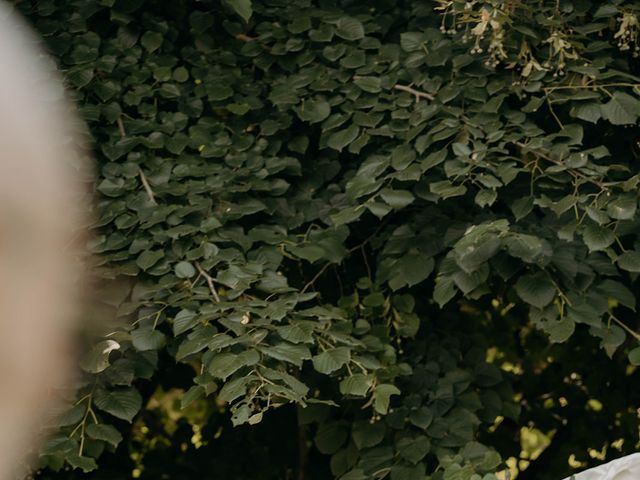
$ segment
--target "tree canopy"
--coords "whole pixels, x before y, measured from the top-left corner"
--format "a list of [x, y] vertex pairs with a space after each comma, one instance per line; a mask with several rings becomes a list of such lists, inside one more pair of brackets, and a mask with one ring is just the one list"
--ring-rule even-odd
[[42, 0], [15, 2], [35, 26], [58, 61], [93, 138], [98, 166], [96, 183], [95, 270], [104, 280], [102, 309], [118, 321], [102, 324], [81, 362], [85, 380], [39, 457], [38, 478], [298, 479], [489, 480], [508, 478], [552, 480], [636, 449], [638, 442], [640, 339], [636, 309], [640, 264], [639, 163], [640, 71], [637, 2], [618, 0], [175, 0]]

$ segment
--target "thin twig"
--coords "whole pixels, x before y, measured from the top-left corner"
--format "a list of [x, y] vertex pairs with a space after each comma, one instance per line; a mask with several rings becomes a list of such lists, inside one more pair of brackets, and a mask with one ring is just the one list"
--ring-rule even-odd
[[121, 137], [126, 137], [126, 131], [121, 117], [119, 116], [116, 121]]
[[360, 248], [364, 262], [367, 272], [367, 274], [369, 281], [373, 283], [372, 275], [372, 271], [368, 261], [367, 254], [365, 248], [365, 244], [362, 244]]
[[327, 262], [316, 274], [303, 288], [300, 293], [305, 293], [324, 273], [332, 264], [331, 262]]
[[551, 92], [556, 90], [571, 89], [569, 90], [586, 89], [594, 89], [612, 87], [625, 87], [634, 88], [640, 86], [640, 84], [626, 83], [607, 83], [599, 85], [597, 84], [577, 85], [562, 85], [550, 87], [543, 87], [544, 92]]
[[197, 261], [196, 266], [199, 272], [205, 279], [208, 285], [210, 291], [216, 302], [220, 302], [220, 299], [214, 284], [214, 280], [201, 266]]
[[[385, 218], [375, 230], [375, 231], [366, 238], [363, 242], [356, 246], [348, 250], [348, 254], [351, 254], [356, 251], [362, 249], [363, 255], [365, 254], [364, 247], [383, 229], [387, 222], [387, 218]], [[326, 271], [334, 263], [330, 262], [327, 262], [302, 289], [300, 293], [305, 293]], [[370, 268], [367, 263], [368, 270], [370, 270]], [[365, 260], [366, 263], [366, 257]]]
[[341, 279], [340, 274], [336, 265], [333, 269], [336, 277], [336, 281], [337, 281], [341, 297], [344, 296], [344, 292], [343, 283]]
[[364, 247], [385, 227], [388, 222], [388, 217], [386, 217], [378, 226], [364, 241], [348, 250], [349, 253], [352, 253]]
[[239, 34], [235, 36], [237, 37], [236, 38], [244, 42], [250, 42], [255, 40], [257, 38], [249, 36], [245, 34]]
[[[557, 160], [546, 154], [530, 147], [524, 143], [520, 142], [513, 142], [513, 144], [522, 149], [530, 150], [536, 156], [554, 164], [563, 166], [565, 164], [561, 161]], [[579, 178], [595, 185], [602, 189], [605, 189], [611, 185], [610, 183], [602, 182], [594, 179], [588, 176], [577, 170], [573, 169], [567, 169], [567, 172], [575, 178]]]
[[[141, 181], [146, 192], [150, 200], [153, 205], [157, 205], [154, 193], [143, 171], [139, 165], [138, 170]], [[121, 117], [119, 116], [116, 121], [118, 129], [122, 138], [126, 137], [126, 131]]]
[[142, 169], [138, 166], [139, 175], [144, 188], [152, 204], [157, 205], [157, 202], [156, 202], [154, 193]]
[[397, 84], [393, 86], [394, 89], [408, 93], [414, 95], [416, 99], [416, 103], [420, 102], [420, 98], [424, 98], [431, 101], [435, 100], [435, 95], [416, 90], [408, 86]]
[[564, 126], [557, 115], [556, 114], [553, 108], [552, 103], [549, 96], [546, 96], [546, 100], [549, 111], [560, 128], [560, 129], [564, 129]]
[[621, 328], [622, 328], [634, 338], [639, 341], [640, 341], [640, 335], [629, 327], [623, 322], [613, 315], [610, 314], [610, 319], [617, 323]]

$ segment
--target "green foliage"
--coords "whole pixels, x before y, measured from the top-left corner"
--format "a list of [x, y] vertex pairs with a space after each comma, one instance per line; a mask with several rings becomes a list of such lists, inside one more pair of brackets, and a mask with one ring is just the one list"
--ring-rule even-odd
[[[587, 449], [630, 450], [638, 439], [633, 394], [627, 388], [640, 360], [635, 312], [639, 254], [637, 120], [640, 116], [637, 5], [619, 0], [473, 1], [224, 0], [157, 2], [141, 0], [53, 0], [19, 3], [57, 57], [93, 135], [98, 162], [96, 234], [91, 247], [98, 257], [98, 273], [114, 285], [106, 300], [123, 324], [93, 342], [81, 364], [87, 375], [78, 397], [39, 456], [43, 475], [67, 466], [109, 475], [109, 458], [125, 458], [142, 478], [154, 478], [153, 455], [170, 478], [257, 478], [291, 478], [275, 464], [246, 473], [254, 464], [245, 451], [225, 452], [211, 472], [181, 473], [179, 465], [210, 465], [196, 453], [202, 432], [224, 420], [238, 426], [228, 445], [249, 426], [256, 434], [279, 406], [296, 405], [295, 431], [297, 459], [283, 460], [288, 471], [315, 463], [304, 478], [478, 480], [504, 478], [505, 463], [523, 478], [561, 478], [573, 468], [594, 461]], [[552, 446], [526, 465], [518, 464], [520, 424], [553, 436]], [[177, 410], [165, 403], [170, 390], [178, 393]], [[176, 422], [186, 422], [194, 428], [186, 435]], [[608, 395], [596, 370], [608, 377]], [[157, 440], [143, 440], [151, 427]]]

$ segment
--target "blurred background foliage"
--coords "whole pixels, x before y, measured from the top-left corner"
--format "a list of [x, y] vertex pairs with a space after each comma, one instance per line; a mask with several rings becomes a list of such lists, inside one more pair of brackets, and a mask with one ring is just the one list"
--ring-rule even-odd
[[40, 451], [34, 477], [42, 479], [230, 479], [553, 480], [636, 450], [639, 438], [637, 278], [640, 267], [638, 198], [639, 116], [638, 10], [637, 2], [581, 0], [202, 0], [15, 0], [57, 60], [92, 135], [97, 166], [93, 270], [100, 280], [81, 366], [85, 374], [76, 392], [61, 392], [69, 407], [52, 425], [53, 436]]

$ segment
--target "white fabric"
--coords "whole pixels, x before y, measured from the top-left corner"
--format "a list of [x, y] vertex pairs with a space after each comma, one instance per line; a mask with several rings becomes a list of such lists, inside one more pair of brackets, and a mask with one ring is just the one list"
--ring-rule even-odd
[[564, 480], [640, 480], [640, 453], [636, 453], [615, 460], [603, 465], [587, 470]]
[[43, 53], [38, 41], [10, 5], [0, 0], [0, 389], [0, 480], [24, 478], [21, 471], [28, 457], [35, 453], [50, 409], [57, 406], [72, 371], [72, 338], [68, 330], [75, 315], [79, 271], [77, 258], [72, 248], [82, 237], [73, 235], [81, 220], [77, 209], [90, 204], [79, 196], [84, 190], [78, 181], [76, 165], [80, 163], [82, 156], [76, 145], [77, 122], [54, 67]]

